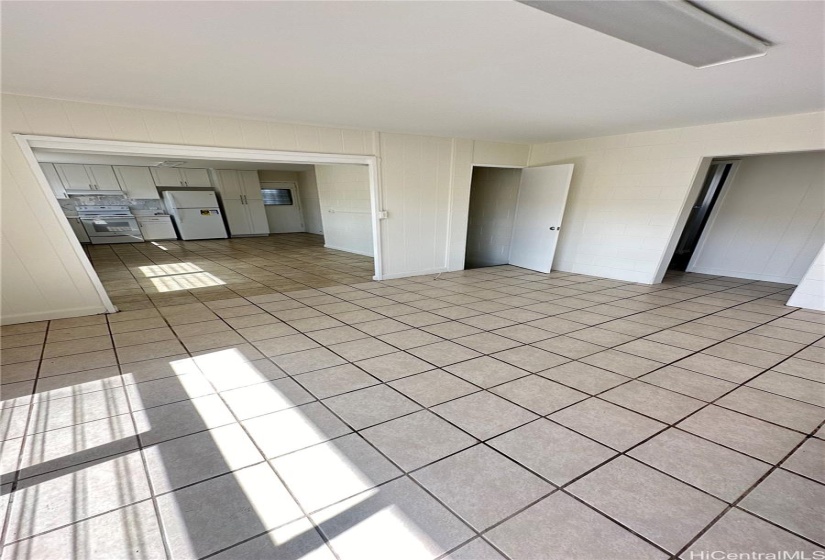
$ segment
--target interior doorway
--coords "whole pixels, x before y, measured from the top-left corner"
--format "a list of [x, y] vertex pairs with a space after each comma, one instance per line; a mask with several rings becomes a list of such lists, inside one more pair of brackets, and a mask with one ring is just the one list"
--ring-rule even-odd
[[666, 260], [672, 273], [679, 271], [768, 282], [793, 286], [799, 284], [822, 247], [822, 232], [825, 227], [825, 197], [821, 188], [825, 181], [825, 151], [809, 151], [729, 157], [707, 161], [707, 173], [697, 175], [694, 185], [695, 198], [687, 200], [683, 212], [685, 227], [678, 233], [673, 258]]
[[[208, 243], [225, 243], [226, 236], [256, 239], [270, 234], [262, 203], [258, 204], [263, 196], [256, 170], [287, 165], [313, 168], [324, 165], [355, 167], [363, 170], [366, 205], [365, 220], [370, 245], [369, 258], [358, 262], [356, 268], [369, 267], [374, 281], [383, 279], [379, 213], [382, 206], [377, 161], [374, 156], [326, 154], [181, 145], [173, 145], [14, 134], [15, 138], [73, 249], [99, 296], [102, 308], [109, 313], [118, 311], [89, 256], [89, 240], [81, 239], [79, 228], [73, 228], [68, 215], [69, 205], [78, 207], [72, 196], [95, 199], [90, 205], [114, 205], [131, 214], [130, 231], [141, 232], [139, 243], [163, 248], [163, 239], [186, 241], [168, 207], [164, 210], [166, 190], [190, 190], [193, 195], [200, 193], [218, 201], [207, 206], [199, 202], [199, 215], [224, 216], [225, 235], [210, 235]], [[46, 152], [75, 160], [63, 162], [73, 169], [84, 169], [86, 180], [77, 184], [76, 177], [47, 172], [59, 162], [46, 166], [39, 156]], [[137, 217], [166, 221], [161, 241], [149, 241]], [[217, 179], [217, 172], [222, 169], [236, 172], [238, 180], [225, 182]], [[236, 224], [230, 219], [228, 206], [246, 208], [247, 212], [235, 212]], [[118, 177], [115, 167], [140, 171]], [[160, 232], [155, 224], [145, 231]], [[254, 229], [250, 233], [238, 224]], [[173, 176], [174, 182], [168, 183], [168, 176]], [[255, 174], [255, 181], [245, 180]], [[113, 200], [96, 200], [108, 196]], [[100, 175], [100, 170], [113, 172]], [[110, 180], [115, 175], [117, 186]]]
[[714, 207], [726, 184], [733, 176], [738, 160], [712, 161], [701, 189], [692, 207], [683, 231], [681, 235], [668, 268], [674, 271], [686, 271]]
[[515, 213], [521, 176], [521, 169], [481, 167], [474, 167], [472, 175], [465, 261], [464, 269], [469, 269], [508, 264]]
[[474, 167], [471, 183], [467, 238], [465, 253], [465, 268], [475, 268], [508, 264], [544, 273], [551, 271], [562, 222], [573, 169], [572, 163], [528, 168], [516, 168]]
[[262, 197], [270, 233], [286, 233], [305, 232], [305, 225], [302, 214], [301, 201], [297, 182], [269, 182], [261, 181], [261, 187]]

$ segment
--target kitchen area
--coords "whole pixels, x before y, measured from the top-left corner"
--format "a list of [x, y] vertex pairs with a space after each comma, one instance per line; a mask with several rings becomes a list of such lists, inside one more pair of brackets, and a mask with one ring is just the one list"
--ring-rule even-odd
[[253, 169], [222, 169], [230, 163], [206, 161], [160, 160], [144, 157], [52, 152], [45, 150], [36, 150], [35, 155], [51, 189], [79, 241], [84, 244], [134, 243], [147, 241], [225, 239], [230, 237], [267, 235], [271, 232], [257, 171]]

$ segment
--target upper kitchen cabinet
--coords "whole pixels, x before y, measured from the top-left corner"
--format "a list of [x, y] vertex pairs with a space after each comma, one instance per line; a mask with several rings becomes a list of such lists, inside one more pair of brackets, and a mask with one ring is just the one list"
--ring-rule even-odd
[[136, 199], [161, 199], [151, 173], [149, 167], [125, 166], [115, 166], [114, 171], [121, 185], [123, 190], [129, 198]]
[[102, 165], [67, 164], [55, 164], [54, 166], [59, 177], [66, 191], [121, 191], [121, 187], [114, 172], [112, 166]]
[[171, 167], [154, 167], [150, 170], [156, 187], [212, 187], [211, 183], [209, 179], [208, 171], [204, 169], [170, 168]]
[[46, 178], [49, 185], [54, 193], [55, 197], [59, 199], [66, 199], [68, 196], [61, 180], [55, 168], [54, 164], [50, 163], [41, 163], [40, 166]]
[[211, 188], [212, 186], [207, 169], [188, 169], [184, 168], [180, 170], [183, 175], [185, 186], [190, 187], [206, 187]]

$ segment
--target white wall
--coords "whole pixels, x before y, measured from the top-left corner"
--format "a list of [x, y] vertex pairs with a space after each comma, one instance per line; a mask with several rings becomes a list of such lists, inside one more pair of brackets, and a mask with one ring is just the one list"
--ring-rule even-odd
[[312, 169], [298, 173], [299, 191], [305, 227], [305, 232], [316, 234], [324, 234], [320, 202], [315, 171], [314, 166]]
[[373, 240], [369, 177], [368, 167], [364, 165], [315, 165], [315, 174], [320, 202], [320, 210], [323, 226], [325, 247], [369, 256], [373, 256]]
[[787, 304], [793, 306], [825, 311], [825, 246], [818, 254], [811, 266], [792, 295]]
[[798, 284], [810, 266], [825, 240], [825, 152], [809, 152], [748, 157], [742, 159], [734, 176], [723, 188], [689, 266], [687, 271], [793, 284]]
[[474, 167], [472, 177], [465, 266], [472, 268], [507, 264], [509, 260], [509, 253], [521, 173], [521, 169], [511, 169], [484, 167]]
[[530, 165], [574, 163], [575, 167], [561, 235], [554, 264], [560, 270], [646, 283], [655, 282], [661, 266], [669, 262], [668, 246], [676, 231], [677, 222], [703, 158], [712, 157], [818, 150], [825, 148], [825, 114], [820, 112], [746, 121], [734, 122], [538, 145], [531, 147]]
[[382, 205], [390, 217], [381, 224], [383, 274], [386, 279], [463, 267], [472, 165], [511, 166], [576, 163], [556, 264], [559, 269], [645, 282], [653, 282], [700, 159], [711, 156], [825, 149], [822, 113], [817, 113], [530, 146], [281, 123], [122, 107], [2, 94], [2, 206], [0, 210], [3, 257], [1, 322], [10, 323], [104, 312], [105, 307], [95, 288], [94, 273], [86, 268], [58, 205], [46, 197], [11, 133], [17, 133], [144, 142], [378, 156], [380, 169], [379, 186]]

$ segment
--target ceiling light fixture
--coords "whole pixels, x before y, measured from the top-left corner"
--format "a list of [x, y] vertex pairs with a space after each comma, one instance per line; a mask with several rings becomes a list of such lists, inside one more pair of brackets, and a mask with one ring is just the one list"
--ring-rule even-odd
[[693, 66], [699, 68], [764, 56], [770, 46], [767, 42], [730, 24], [684, 0], [516, 0], [537, 9]]

